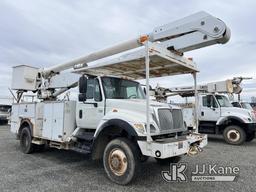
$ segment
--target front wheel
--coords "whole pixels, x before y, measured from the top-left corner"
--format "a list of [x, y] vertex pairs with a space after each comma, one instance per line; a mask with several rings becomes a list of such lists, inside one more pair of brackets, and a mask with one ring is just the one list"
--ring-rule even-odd
[[235, 125], [231, 125], [227, 127], [224, 130], [223, 135], [226, 142], [230, 144], [236, 145], [240, 145], [244, 143], [246, 139], [246, 134], [244, 130], [240, 127]]
[[26, 154], [32, 153], [33, 152], [35, 147], [33, 143], [32, 142], [32, 137], [30, 131], [28, 127], [26, 127], [22, 129], [20, 137], [20, 141], [21, 151]]
[[103, 160], [104, 167], [105, 171], [106, 172], [109, 179], [116, 183], [121, 185], [125, 185], [131, 182], [137, 175], [139, 171], [140, 167], [139, 151], [138, 150], [136, 145], [134, 144], [129, 140], [125, 138], [118, 138], [109, 142], [104, 151]]

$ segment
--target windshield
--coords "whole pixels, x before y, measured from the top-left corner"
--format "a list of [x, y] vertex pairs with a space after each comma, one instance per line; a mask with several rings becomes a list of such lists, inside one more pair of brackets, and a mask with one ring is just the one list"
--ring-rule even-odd
[[102, 80], [102, 82], [106, 98], [109, 99], [145, 99], [145, 96], [139, 83], [134, 81], [117, 78], [111, 77], [103, 77]]
[[221, 107], [233, 107], [229, 100], [227, 99], [228, 98], [222, 95], [215, 95], [216, 98], [218, 102]]
[[246, 102], [242, 103], [241, 102], [242, 107], [246, 109], [253, 110], [252, 106], [248, 103], [244, 103]]

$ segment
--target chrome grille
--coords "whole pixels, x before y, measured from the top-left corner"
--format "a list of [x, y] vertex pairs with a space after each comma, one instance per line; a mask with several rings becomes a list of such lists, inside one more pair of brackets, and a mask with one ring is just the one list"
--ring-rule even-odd
[[173, 109], [172, 112], [173, 117], [174, 121], [174, 129], [178, 129], [183, 127], [184, 126], [183, 117], [182, 110], [178, 109]]
[[158, 112], [159, 113], [159, 117], [160, 127], [161, 131], [172, 130], [174, 127], [173, 119], [172, 114], [170, 110], [171, 109], [159, 109]]
[[160, 127], [160, 132], [167, 132], [171, 131], [175, 132], [177, 131], [181, 131], [184, 129], [183, 120], [182, 111], [179, 109], [172, 109], [174, 110], [166, 109], [159, 109], [158, 112]]

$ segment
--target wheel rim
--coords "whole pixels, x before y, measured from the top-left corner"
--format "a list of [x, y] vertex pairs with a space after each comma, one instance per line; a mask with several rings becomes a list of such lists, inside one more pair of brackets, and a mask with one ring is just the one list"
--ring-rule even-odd
[[235, 142], [239, 141], [241, 136], [239, 132], [236, 130], [230, 130], [227, 132], [227, 136], [230, 141]]
[[128, 165], [127, 158], [125, 154], [122, 150], [118, 149], [114, 149], [109, 153], [108, 162], [109, 166], [111, 170], [115, 175], [120, 176], [124, 175], [125, 171], [126, 172]]

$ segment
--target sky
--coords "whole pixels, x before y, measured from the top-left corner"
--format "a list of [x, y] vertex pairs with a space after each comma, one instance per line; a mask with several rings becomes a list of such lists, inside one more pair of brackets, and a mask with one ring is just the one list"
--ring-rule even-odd
[[[206, 11], [224, 21], [231, 30], [231, 39], [227, 44], [221, 45], [215, 45], [185, 53], [185, 56], [192, 57], [200, 71], [198, 75], [198, 83], [213, 82], [239, 76], [253, 77], [253, 80], [244, 81], [242, 99], [249, 101], [251, 96], [256, 96], [256, 40], [255, 36], [256, 32], [256, 28], [254, 19], [256, 19], [256, 1], [252, 0], [225, 0], [206, 1], [200, 0], [181, 1], [177, 0], [160, 0], [156, 1], [142, 0], [93, 0], [76, 0], [72, 1], [68, 0], [0, 0], [0, 98], [9, 95], [8, 87], [11, 87], [11, 80], [12, 66], [24, 64], [40, 67], [45, 67], [55, 65], [103, 48], [125, 40], [131, 39], [139, 35], [151, 32], [153, 28], [200, 11]], [[169, 87], [191, 85], [192, 81], [191, 75], [183, 75], [181, 76], [167, 77], [150, 80], [154, 87], [157, 83], [162, 86]]]

